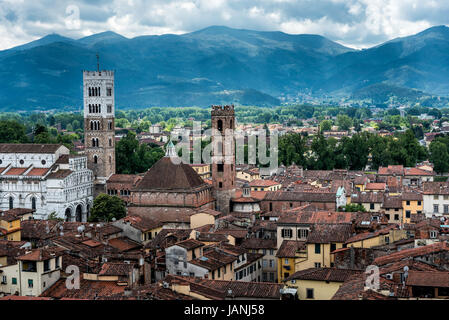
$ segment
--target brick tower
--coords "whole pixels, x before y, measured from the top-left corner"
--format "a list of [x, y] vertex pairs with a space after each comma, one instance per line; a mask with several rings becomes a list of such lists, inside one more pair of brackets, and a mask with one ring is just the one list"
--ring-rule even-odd
[[105, 192], [106, 182], [109, 177], [115, 173], [115, 131], [114, 114], [115, 110], [114, 93], [114, 71], [100, 71], [98, 66], [96, 71], [83, 71], [83, 87], [84, 109], [84, 136], [85, 150], [88, 161], [88, 168], [92, 170], [94, 175], [94, 197], [100, 193]]
[[[212, 134], [212, 143], [213, 147], [212, 162], [212, 178], [214, 191], [214, 195], [216, 200], [216, 210], [226, 214], [230, 212], [230, 199], [234, 196], [235, 188], [235, 140], [232, 134], [232, 138], [226, 138], [226, 134], [234, 132], [235, 126], [235, 120], [234, 105], [230, 106], [212, 106], [211, 117], [211, 121], [212, 129], [216, 129], [219, 134], [219, 136], [217, 137]], [[221, 136], [221, 140], [217, 138]]]

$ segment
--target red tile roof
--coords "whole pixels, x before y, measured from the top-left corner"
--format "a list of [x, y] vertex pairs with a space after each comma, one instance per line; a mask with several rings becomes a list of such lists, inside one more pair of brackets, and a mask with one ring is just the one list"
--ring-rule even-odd
[[434, 244], [415, 248], [407, 249], [402, 250], [388, 255], [379, 257], [374, 260], [374, 265], [383, 265], [405, 259], [412, 258], [425, 255], [443, 251], [449, 251], [449, 244], [445, 242], [439, 242]]
[[411, 286], [434, 287], [442, 287], [449, 288], [449, 272], [427, 271], [409, 271], [408, 277], [406, 281], [406, 285]]

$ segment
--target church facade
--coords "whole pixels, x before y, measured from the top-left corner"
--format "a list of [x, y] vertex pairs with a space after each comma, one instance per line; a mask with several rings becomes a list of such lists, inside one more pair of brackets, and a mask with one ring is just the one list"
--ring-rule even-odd
[[27, 208], [35, 210], [34, 219], [47, 219], [49, 215], [53, 214], [68, 221], [86, 221], [93, 202], [93, 172], [87, 168], [87, 157], [70, 155], [69, 149], [62, 145], [56, 144], [0, 144], [0, 210], [7, 210], [15, 208]]

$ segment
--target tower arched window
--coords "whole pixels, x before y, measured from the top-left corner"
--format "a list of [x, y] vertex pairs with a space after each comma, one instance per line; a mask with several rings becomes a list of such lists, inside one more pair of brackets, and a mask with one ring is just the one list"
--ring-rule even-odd
[[89, 86], [88, 91], [88, 96], [91, 96], [91, 89]]
[[97, 146], [94, 144], [96, 143], [95, 138], [92, 138], [92, 147], [93, 147]]
[[112, 147], [112, 140], [113, 139], [109, 138], [109, 146]]
[[223, 122], [220, 118], [217, 122], [217, 128], [221, 133], [223, 130]]
[[37, 198], [33, 197], [31, 199], [31, 206], [33, 210], [36, 210], [36, 199]]
[[94, 126], [94, 125], [93, 121], [90, 121], [90, 129], [93, 130]]
[[9, 198], [9, 209], [13, 209], [14, 207], [14, 199], [11, 195]]
[[100, 114], [101, 112], [101, 105], [98, 105], [98, 108]]
[[98, 162], [98, 158], [95, 154], [93, 158], [95, 164], [99, 163]]

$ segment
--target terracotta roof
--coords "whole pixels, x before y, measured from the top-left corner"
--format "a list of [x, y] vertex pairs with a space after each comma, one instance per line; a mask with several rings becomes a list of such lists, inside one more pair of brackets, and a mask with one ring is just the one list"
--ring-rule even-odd
[[402, 207], [402, 198], [397, 196], [387, 196], [387, 194], [384, 198], [383, 205], [382, 203], [382, 208], [391, 209], [401, 209]]
[[280, 300], [280, 289], [285, 285], [276, 283], [258, 282], [230, 281], [220, 280], [215, 280], [185, 277], [169, 275], [163, 280], [169, 283], [179, 282], [190, 285], [190, 291], [195, 293], [204, 294], [214, 299], [219, 300], [228, 298], [248, 298], [271, 299]]
[[136, 185], [135, 190], [152, 190], [156, 189], [161, 190], [178, 190], [180, 189], [189, 190], [194, 188], [206, 186], [206, 185], [202, 178], [198, 175], [196, 171], [187, 164], [182, 163], [178, 164], [173, 163], [170, 157], [163, 157], [147, 171], [142, 180]]
[[420, 256], [424, 256], [424, 255], [442, 251], [449, 251], [449, 244], [445, 242], [440, 242], [433, 244], [416, 248], [406, 249], [384, 256], [379, 257], [374, 260], [374, 264], [379, 265], [383, 265], [404, 259], [417, 257]]
[[404, 171], [404, 169], [403, 165], [390, 165], [387, 167], [379, 167], [378, 172], [379, 175], [392, 175], [394, 174], [399, 175], [403, 175]]
[[120, 251], [128, 251], [136, 249], [141, 249], [142, 245], [128, 238], [122, 237], [119, 238], [109, 239], [108, 242], [109, 245], [119, 250]]
[[389, 234], [390, 230], [398, 227], [396, 226], [398, 225], [391, 225], [387, 227], [380, 230], [378, 230], [374, 232], [366, 232], [360, 233], [346, 240], [346, 243], [351, 243], [368, 239], [376, 237], [382, 235]]
[[29, 171], [26, 175], [29, 176], [43, 176], [51, 169], [49, 168], [33, 168], [33, 169]]
[[336, 199], [336, 193], [331, 192], [327, 193], [321, 192], [307, 192], [285, 191], [280, 190], [276, 191], [268, 191], [264, 199], [266, 201], [290, 201], [313, 202], [330, 202], [335, 203]]
[[410, 271], [406, 281], [406, 285], [411, 286], [434, 287], [442, 287], [449, 288], [449, 274], [447, 271], [443, 272], [433, 271]]
[[281, 245], [276, 254], [276, 257], [283, 258], [292, 258], [296, 257], [296, 253], [299, 251], [305, 250], [306, 248], [306, 242], [304, 241], [288, 240], [283, 240]]
[[3, 174], [9, 176], [14, 176], [21, 175], [27, 170], [29, 169], [27, 168], [11, 168], [6, 172]]
[[194, 239], [188, 239], [176, 243], [173, 245], [176, 245], [186, 249], [187, 250], [191, 250], [200, 247], [201, 247], [205, 245], [201, 242]]
[[107, 183], [123, 183], [134, 184], [143, 177], [139, 176], [141, 175], [122, 174], [112, 174], [107, 181]]
[[102, 265], [100, 272], [97, 274], [100, 276], [129, 276], [129, 275], [133, 268], [133, 265], [128, 263], [116, 262], [107, 262]]
[[268, 187], [278, 185], [281, 183], [277, 182], [276, 182], [272, 180], [258, 179], [256, 179], [251, 181], [250, 180], [249, 185], [252, 187]]
[[383, 196], [384, 196], [383, 192], [357, 192], [359, 193], [352, 194], [351, 197], [351, 203], [383, 203]]
[[17, 260], [28, 261], [42, 261], [57, 257], [62, 255], [64, 250], [64, 249], [57, 247], [53, 247], [55, 248], [42, 248], [34, 249], [25, 254], [18, 257], [17, 256]]
[[447, 182], [424, 182], [423, 185], [423, 194], [434, 194], [449, 195], [449, 183]]
[[368, 190], [385, 190], [386, 186], [386, 183], [367, 183], [365, 189]]
[[363, 272], [359, 270], [339, 269], [335, 268], [310, 268], [300, 271], [296, 272], [292, 275], [285, 279], [284, 282], [292, 280], [307, 280], [324, 281], [341, 282], [345, 282], [349, 278], [355, 274], [359, 274]]
[[347, 239], [351, 237], [352, 233], [352, 226], [349, 224], [315, 224], [312, 228], [308, 235], [307, 239], [307, 243], [344, 243]]
[[164, 224], [160, 221], [156, 220], [149, 218], [151, 217], [146, 217], [135, 215], [129, 215], [121, 219], [125, 222], [128, 222], [130, 225], [139, 230], [143, 232], [144, 232], [155, 229], [162, 226]]
[[277, 222], [279, 224], [306, 224], [306, 225], [322, 223], [332, 224], [347, 223], [351, 223], [353, 219], [353, 214], [349, 212], [320, 211], [303, 211], [303, 208], [299, 207], [288, 211], [288, 214], [280, 217]]
[[402, 200], [405, 201], [422, 201], [423, 199], [423, 197], [421, 193], [413, 192], [403, 192], [402, 195]]
[[41, 297], [52, 297], [57, 299], [68, 298], [87, 299], [92, 300], [110, 296], [124, 293], [125, 286], [121, 285], [118, 285], [116, 281], [97, 281], [81, 279], [80, 282], [80, 289], [68, 289], [66, 285], [66, 279], [61, 278], [52, 286], [46, 290], [41, 294]]
[[55, 153], [58, 149], [62, 147], [64, 145], [56, 144], [0, 144], [0, 153]]
[[405, 175], [408, 176], [431, 176], [435, 175], [434, 172], [432, 172], [425, 170], [417, 168], [405, 168]]

